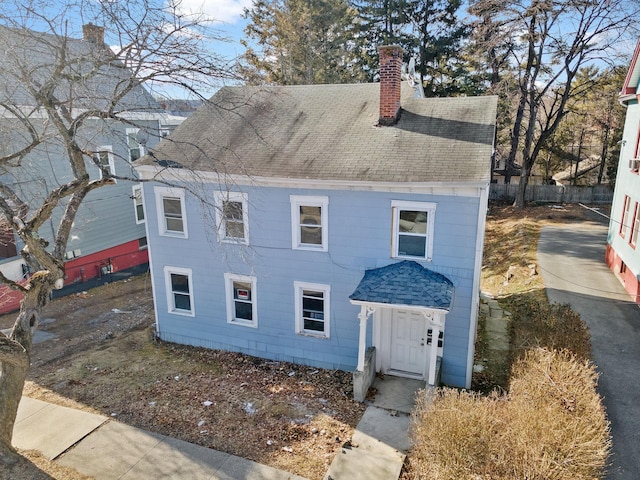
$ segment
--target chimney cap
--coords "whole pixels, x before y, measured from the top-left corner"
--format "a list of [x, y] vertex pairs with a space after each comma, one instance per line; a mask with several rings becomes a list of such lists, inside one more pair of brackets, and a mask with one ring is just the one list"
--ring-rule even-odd
[[404, 49], [401, 45], [397, 44], [393, 44], [389, 45], [381, 45], [377, 46], [378, 52], [385, 51], [398, 51], [404, 53]]

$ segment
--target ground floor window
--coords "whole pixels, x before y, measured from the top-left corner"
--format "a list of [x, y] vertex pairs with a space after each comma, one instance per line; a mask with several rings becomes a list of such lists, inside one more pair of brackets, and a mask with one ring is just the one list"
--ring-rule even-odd
[[326, 285], [301, 282], [294, 282], [295, 296], [295, 323], [296, 333], [301, 334], [329, 338], [330, 320], [330, 286]]
[[256, 328], [258, 326], [257, 311], [256, 288], [256, 278], [252, 276], [238, 275], [227, 273], [225, 276], [225, 286], [227, 310], [227, 322]]
[[171, 313], [192, 316], [194, 316], [193, 287], [192, 286], [192, 274], [191, 269], [176, 267], [172, 267], [166, 266], [164, 269], [167, 294], [168, 311]]

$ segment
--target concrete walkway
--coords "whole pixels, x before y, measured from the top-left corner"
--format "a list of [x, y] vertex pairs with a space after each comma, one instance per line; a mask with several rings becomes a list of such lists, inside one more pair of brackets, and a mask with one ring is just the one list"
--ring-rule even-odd
[[373, 385], [376, 391], [354, 433], [350, 443], [343, 446], [334, 459], [323, 480], [398, 480], [410, 444], [408, 436], [409, 418], [418, 390], [425, 388], [425, 382], [397, 377], [385, 376], [384, 379], [376, 378]]
[[[238, 457], [126, 425], [104, 416], [73, 409], [22, 396], [14, 428], [13, 445], [22, 450], [35, 450], [41, 452], [43, 456], [99, 480], [181, 479], [198, 480], [306, 480], [301, 477]], [[409, 415], [414, 405], [417, 391], [425, 386], [424, 382], [388, 376], [375, 381], [376, 395], [367, 408], [350, 441], [344, 445], [334, 459], [324, 478], [328, 480], [398, 480], [409, 445], [408, 435]]]
[[538, 246], [538, 260], [549, 300], [554, 302], [571, 305], [588, 324], [592, 339], [592, 357], [600, 372], [599, 387], [611, 426], [613, 449], [610, 468], [606, 478], [610, 480], [640, 480], [640, 383], [637, 376], [640, 371], [640, 312], [615, 276], [604, 263], [604, 255], [607, 238], [607, 226], [594, 222], [590, 223], [543, 227]]
[[97, 480], [185, 479], [196, 480], [305, 480], [298, 476], [235, 456], [129, 426], [105, 417], [25, 397], [21, 401], [14, 429], [13, 445], [22, 450], [34, 449], [40, 452], [47, 458], [74, 469]]

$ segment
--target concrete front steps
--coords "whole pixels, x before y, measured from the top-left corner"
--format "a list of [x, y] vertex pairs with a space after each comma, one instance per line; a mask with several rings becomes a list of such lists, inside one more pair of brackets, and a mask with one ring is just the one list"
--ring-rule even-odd
[[418, 391], [430, 396], [432, 389], [420, 390], [425, 388], [425, 382], [396, 377], [385, 376], [383, 380], [377, 377], [373, 385], [376, 392], [374, 399], [365, 411], [350, 441], [345, 443], [335, 457], [323, 480], [398, 480], [410, 443], [408, 434], [410, 415]]

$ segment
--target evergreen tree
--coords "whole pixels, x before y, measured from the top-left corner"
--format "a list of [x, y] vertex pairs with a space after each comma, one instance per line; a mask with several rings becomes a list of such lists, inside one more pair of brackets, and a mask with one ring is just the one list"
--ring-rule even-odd
[[410, 30], [411, 21], [409, 15], [410, 8], [409, 3], [413, 0], [353, 0], [354, 7], [357, 11], [357, 26], [354, 39], [357, 50], [357, 59], [359, 67], [368, 81], [376, 81], [378, 72], [379, 58], [377, 48], [381, 45], [401, 45], [405, 51], [405, 62], [409, 59], [414, 52], [418, 42]]
[[461, 4], [461, 0], [413, 0], [407, 4], [407, 14], [410, 19], [413, 35], [417, 42], [417, 55], [416, 70], [421, 79], [426, 96], [449, 96], [462, 93], [477, 94], [474, 82], [466, 82], [461, 80], [470, 78], [470, 74], [460, 53], [463, 40], [468, 37], [469, 27], [460, 20], [458, 14]]
[[257, 47], [251, 46], [249, 41], [243, 40], [246, 51], [242, 68], [242, 75], [249, 84], [267, 83], [285, 85], [353, 82], [363, 78], [360, 70], [354, 67], [353, 31], [356, 11], [344, 0], [254, 0], [252, 8], [245, 10], [244, 17], [249, 21], [245, 29], [246, 38], [254, 41]]

